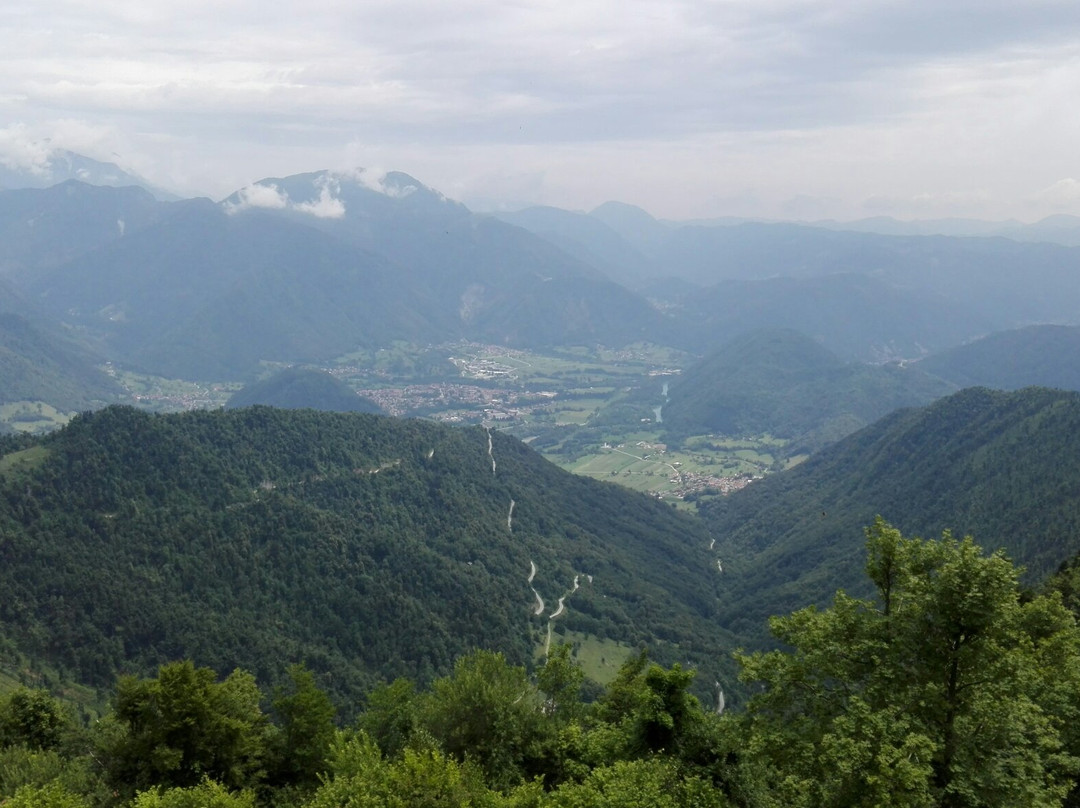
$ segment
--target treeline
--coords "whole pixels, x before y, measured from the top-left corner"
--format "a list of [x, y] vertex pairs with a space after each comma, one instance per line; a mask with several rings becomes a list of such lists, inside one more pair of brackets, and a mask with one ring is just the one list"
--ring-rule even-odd
[[772, 622], [785, 649], [740, 656], [743, 677], [755, 693], [744, 711], [706, 711], [689, 691], [693, 671], [654, 664], [644, 650], [629, 660], [608, 687], [589, 703], [582, 698], [583, 676], [566, 645], [554, 647], [533, 677], [498, 653], [474, 650], [424, 689], [403, 677], [370, 690], [356, 720], [338, 727], [332, 702], [306, 667], [290, 667], [285, 685], [263, 693], [250, 674], [239, 669], [223, 679], [189, 661], [164, 664], [154, 678], [121, 677], [108, 716], [86, 727], [69, 721], [61, 704], [41, 691], [18, 690], [0, 703], [0, 799], [5, 808], [195, 808], [378, 806], [546, 806], [754, 808], [920, 807], [985, 808], [1076, 805], [1080, 752], [1080, 631], [1059, 590], [1070, 586], [1066, 567], [1042, 595], [1021, 591], [1015, 567], [1000, 553], [986, 555], [970, 539], [912, 540], [879, 519], [867, 532], [867, 573], [876, 595], [864, 601], [839, 593], [828, 609], [810, 607]]
[[676, 665], [668, 670], [651, 662], [645, 650], [631, 659], [597, 701], [587, 705], [580, 700], [584, 676], [565, 645], [556, 647], [533, 679], [498, 653], [479, 650], [457, 660], [452, 673], [420, 691], [410, 679], [399, 679], [372, 690], [358, 719], [343, 730], [336, 725], [334, 705], [307, 668], [292, 666], [285, 686], [261, 692], [252, 674], [238, 669], [221, 680], [213, 670], [186, 661], [165, 664], [154, 678], [121, 677], [115, 689], [110, 714], [87, 726], [74, 721], [62, 703], [40, 690], [19, 689], [0, 702], [0, 805], [45, 808], [196, 806], [203, 808], [374, 805], [424, 806], [609, 804], [613, 796], [619, 804], [728, 805], [727, 796], [738, 793], [737, 765], [728, 759], [727, 732], [719, 716], [705, 712], [687, 689], [694, 675]]

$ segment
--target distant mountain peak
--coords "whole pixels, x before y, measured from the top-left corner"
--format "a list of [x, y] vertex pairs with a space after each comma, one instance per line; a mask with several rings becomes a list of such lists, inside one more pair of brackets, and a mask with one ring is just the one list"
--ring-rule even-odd
[[66, 181], [75, 180], [96, 186], [117, 187], [137, 186], [147, 190], [157, 198], [164, 201], [177, 199], [176, 195], [155, 186], [139, 176], [122, 168], [114, 162], [103, 162], [69, 150], [51, 147], [46, 143], [30, 158], [17, 159], [0, 155], [0, 189], [47, 188]]
[[382, 173], [362, 168], [348, 170], [323, 170], [284, 177], [262, 179], [237, 191], [220, 204], [228, 214], [234, 214], [253, 208], [291, 211], [310, 215], [320, 219], [344, 219], [352, 208], [363, 206], [365, 197], [377, 196], [414, 207], [455, 209], [466, 210], [463, 206], [405, 173], [394, 171]]
[[653, 252], [668, 232], [667, 226], [660, 222], [642, 208], [622, 202], [608, 201], [589, 212], [590, 216], [602, 222], [619, 234], [638, 249], [648, 254]]
[[649, 213], [641, 207], [626, 203], [613, 200], [608, 200], [595, 208], [588, 214], [602, 218], [611, 215], [616, 215], [624, 217], [634, 216], [644, 220], [646, 219], [656, 222], [657, 220]]

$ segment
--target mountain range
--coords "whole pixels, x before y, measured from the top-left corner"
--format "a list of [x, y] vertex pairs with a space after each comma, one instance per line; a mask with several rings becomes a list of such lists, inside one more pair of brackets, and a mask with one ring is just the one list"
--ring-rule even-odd
[[610, 202], [587, 214], [540, 207], [494, 217], [476, 214], [406, 174], [357, 172], [319, 172], [261, 180], [222, 200], [159, 201], [144, 189], [100, 187], [72, 180], [47, 188], [0, 191], [0, 275], [33, 309], [64, 323], [105, 358], [154, 374], [201, 380], [240, 378], [263, 360], [287, 363], [323, 362], [349, 351], [403, 340], [419, 344], [466, 339], [513, 346], [601, 345], [615, 348], [643, 340], [705, 354], [748, 331], [780, 326], [799, 329], [845, 360], [913, 359], [993, 332], [1038, 323], [1075, 324], [1080, 305], [1080, 248], [981, 237], [903, 236], [758, 222], [707, 226], [661, 222], [635, 207]]
[[135, 186], [143, 188], [162, 200], [174, 200], [178, 198], [175, 194], [151, 184], [136, 174], [121, 168], [116, 163], [97, 160], [65, 149], [42, 146], [39, 158], [24, 165], [17, 165], [8, 161], [0, 162], [0, 189], [47, 188], [71, 180], [75, 180], [96, 186], [117, 187]]

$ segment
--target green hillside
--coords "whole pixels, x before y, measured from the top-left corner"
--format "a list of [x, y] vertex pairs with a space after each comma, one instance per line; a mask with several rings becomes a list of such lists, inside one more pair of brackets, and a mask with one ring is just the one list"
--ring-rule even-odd
[[826, 599], [837, 589], [859, 592], [863, 564], [862, 529], [881, 514], [906, 534], [933, 537], [950, 528], [957, 536], [971, 534], [988, 549], [1003, 548], [1027, 570], [1027, 581], [1039, 580], [1080, 547], [1080, 394], [1035, 388], [1009, 393], [968, 389], [921, 409], [899, 411], [820, 452], [798, 467], [770, 477], [728, 497], [711, 502], [702, 509], [725, 568], [720, 623], [735, 631], [763, 633], [766, 617]]
[[670, 398], [663, 411], [664, 424], [672, 433], [689, 435], [707, 432], [729, 435], [754, 435], [767, 433], [794, 440], [793, 452], [812, 450], [855, 430], [900, 407], [923, 404], [954, 391], [952, 385], [918, 371], [896, 365], [873, 365], [846, 363], [808, 337], [794, 330], [756, 331], [728, 343], [685, 372], [671, 387]]
[[382, 409], [373, 401], [359, 396], [344, 383], [327, 372], [316, 369], [295, 367], [284, 369], [264, 379], [246, 386], [231, 397], [225, 407], [231, 409], [260, 405], [294, 409], [306, 408], [324, 411], [378, 413]]
[[1052, 387], [1080, 391], [1080, 326], [1042, 325], [991, 334], [979, 340], [938, 353], [919, 361], [915, 367], [961, 386], [983, 386], [998, 389], [1013, 390], [1028, 386]]
[[114, 400], [121, 390], [110, 378], [95, 367], [95, 359], [89, 351], [18, 314], [0, 312], [0, 404], [23, 401], [42, 402], [64, 411], [86, 408]]
[[280, 675], [285, 661], [303, 661], [326, 677], [339, 696], [354, 698], [379, 677], [406, 675], [424, 680], [448, 670], [454, 658], [476, 647], [500, 649], [518, 664], [529, 662], [552, 628], [633, 644], [648, 643], [656, 659], [694, 661], [709, 682], [722, 666], [724, 637], [714, 624], [717, 576], [702, 525], [654, 499], [565, 473], [516, 440], [479, 428], [461, 429], [363, 414], [337, 414], [260, 408], [154, 416], [119, 407], [77, 417], [67, 428], [31, 443], [9, 443], [0, 460], [0, 532], [4, 564], [0, 570], [0, 633], [78, 680], [104, 686], [121, 670], [147, 673], [166, 660], [188, 657], [221, 671], [243, 666], [265, 681]]

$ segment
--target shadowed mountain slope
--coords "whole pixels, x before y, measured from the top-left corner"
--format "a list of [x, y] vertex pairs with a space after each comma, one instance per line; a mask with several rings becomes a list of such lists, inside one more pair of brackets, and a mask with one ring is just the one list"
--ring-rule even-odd
[[881, 515], [907, 535], [937, 536], [946, 528], [958, 535], [972, 534], [988, 550], [1001, 547], [1037, 581], [1080, 548], [1080, 505], [1074, 493], [1080, 489], [1080, 394], [1037, 388], [1008, 393], [972, 387], [922, 408], [898, 411], [814, 455], [802, 464], [707, 505], [703, 514], [722, 554], [726, 578], [719, 623], [738, 631], [764, 633], [766, 616], [786, 613], [811, 602], [824, 603], [838, 587], [857, 594], [865, 584], [862, 528]]
[[264, 379], [246, 386], [231, 397], [225, 407], [231, 409], [261, 405], [290, 409], [313, 409], [323, 411], [380, 413], [381, 409], [375, 402], [359, 396], [344, 383], [325, 371], [309, 368], [286, 368]]
[[944, 351], [919, 361], [916, 367], [961, 386], [984, 386], [998, 389], [1011, 390], [1029, 386], [1042, 386], [1080, 391], [1080, 327], [1044, 325], [992, 334], [973, 342]]
[[21, 401], [43, 402], [65, 412], [98, 406], [115, 400], [123, 390], [96, 366], [98, 360], [88, 351], [73, 341], [28, 320], [22, 315], [0, 312], [0, 404]]
[[869, 365], [844, 362], [810, 338], [793, 330], [757, 331], [735, 339], [687, 370], [670, 388], [670, 398], [663, 411], [664, 424], [670, 431], [687, 435], [708, 432], [729, 435], [769, 434], [796, 440], [799, 449], [814, 449], [853, 431], [898, 408], [924, 404], [956, 390], [952, 385], [914, 369], [895, 365]]

